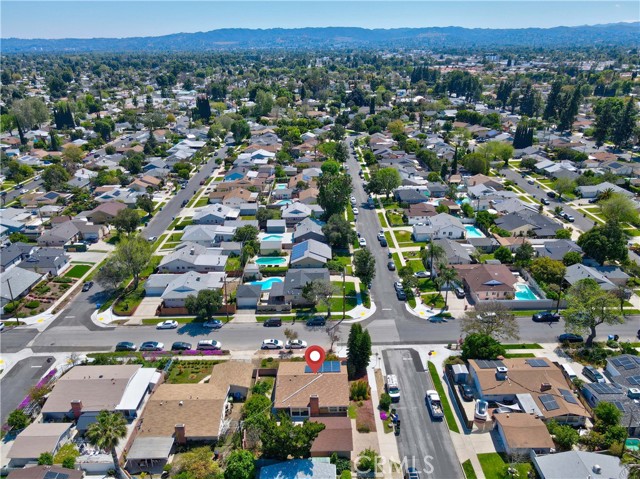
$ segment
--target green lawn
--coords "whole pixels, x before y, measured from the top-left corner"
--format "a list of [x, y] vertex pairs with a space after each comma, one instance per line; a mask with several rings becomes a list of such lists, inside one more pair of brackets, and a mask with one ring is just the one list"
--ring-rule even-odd
[[206, 197], [202, 197], [196, 201], [194, 207], [198, 208], [199, 207], [204, 207], [208, 205], [209, 203], [209, 198], [205, 196]]
[[225, 271], [236, 271], [241, 269], [241, 264], [240, 257], [238, 256], [229, 256], [226, 263], [225, 267]]
[[349, 206], [346, 211], [347, 216], [347, 220], [350, 222], [352, 222], [355, 220], [355, 216], [351, 208]]
[[198, 383], [203, 379], [211, 374], [213, 366], [221, 361], [214, 361], [196, 360], [194, 361], [174, 361], [169, 371], [166, 382], [170, 384], [177, 384]]
[[428, 361], [428, 368], [436, 390], [440, 396], [442, 407], [449, 429], [454, 432], [459, 433], [459, 429], [454, 417], [454, 413], [449, 403], [449, 401], [446, 395], [439, 375], [436, 366], [432, 362]]
[[506, 344], [502, 346], [507, 350], [512, 349], [542, 349], [542, 346], [536, 343], [523, 343], [521, 344]]
[[486, 261], [495, 259], [494, 255], [492, 254], [481, 254], [479, 258], [479, 262], [482, 263], [486, 262]]
[[388, 226], [388, 224], [384, 215], [382, 212], [379, 212], [377, 213], [380, 224], [383, 228]]
[[155, 241], [152, 247], [152, 251], [156, 251], [160, 245], [164, 240], [166, 238], [167, 234], [163, 234]]
[[[478, 454], [478, 458], [481, 464], [486, 479], [504, 479], [506, 477], [506, 470], [508, 465], [499, 453], [485, 453], [483, 454]], [[523, 478], [528, 477], [528, 473], [532, 468], [530, 463], [522, 463], [514, 465], [519, 474], [518, 477]]]
[[348, 275], [352, 274], [352, 258], [350, 254], [351, 253], [337, 253], [333, 255], [333, 260], [338, 262], [346, 268], [346, 271]]
[[78, 279], [85, 275], [87, 271], [91, 270], [91, 265], [81, 264], [72, 267], [64, 276], [65, 277]]
[[440, 309], [444, 307], [445, 303], [444, 299], [442, 295], [438, 293], [431, 293], [427, 294], [421, 295], [422, 301], [427, 305], [433, 308]]
[[402, 262], [401, 264], [400, 258], [398, 253], [393, 253], [392, 256], [392, 258], [396, 266], [396, 270], [399, 270], [402, 266]]
[[424, 265], [422, 261], [418, 259], [419, 260], [408, 260], [407, 263], [412, 269], [415, 272], [425, 271], [425, 269]]
[[399, 231], [394, 231], [394, 234], [398, 243], [412, 243], [412, 233], [408, 231], [401, 230]]
[[387, 210], [386, 214], [388, 221], [389, 225], [393, 227], [401, 226], [405, 226], [405, 223], [403, 218], [403, 214], [397, 211], [403, 211], [401, 210]]
[[429, 278], [422, 278], [418, 280], [418, 287], [421, 292], [433, 292], [437, 291], [437, 289], [433, 281]]
[[144, 297], [145, 293], [143, 280], [141, 281], [136, 289], [128, 292], [117, 300], [114, 305], [113, 308], [114, 313], [118, 315], [125, 316], [132, 314], [139, 305]]
[[388, 210], [393, 209], [399, 209], [400, 207], [398, 203], [392, 198], [387, 199], [383, 197], [382, 202], [382, 206], [386, 209]]
[[474, 469], [470, 459], [463, 462], [462, 465], [463, 470], [466, 477], [466, 479], [477, 479], [477, 476]]
[[384, 234], [386, 240], [389, 247], [393, 247], [394, 245], [394, 243], [392, 237], [392, 233], [388, 231], [385, 231]]
[[536, 358], [535, 354], [531, 353], [520, 353], [508, 354], [508, 353], [503, 356], [508, 359], [513, 358]]
[[179, 242], [181, 239], [183, 235], [183, 233], [172, 233], [169, 238], [168, 241], [173, 242]]

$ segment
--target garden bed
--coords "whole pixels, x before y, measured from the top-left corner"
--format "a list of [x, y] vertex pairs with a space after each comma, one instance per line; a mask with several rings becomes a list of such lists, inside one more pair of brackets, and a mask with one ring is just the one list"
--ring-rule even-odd
[[211, 374], [213, 366], [220, 363], [220, 361], [214, 360], [207, 360], [183, 361], [177, 360], [172, 363], [167, 376], [166, 382], [170, 384], [179, 384], [198, 383]]

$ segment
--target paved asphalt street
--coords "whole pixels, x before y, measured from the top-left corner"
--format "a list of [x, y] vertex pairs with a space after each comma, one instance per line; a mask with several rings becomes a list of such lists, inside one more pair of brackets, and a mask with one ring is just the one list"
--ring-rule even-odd
[[27, 394], [30, 388], [38, 382], [52, 364], [54, 358], [50, 356], [42, 356], [38, 357], [31, 357], [18, 362], [0, 381], [0, 424], [5, 424], [8, 415], [24, 398]]
[[[22, 194], [19, 190], [11, 189], [13, 190], [7, 191], [3, 204], [9, 203], [13, 201]], [[43, 184], [43, 179], [33, 180], [27, 183], [24, 183], [20, 189], [25, 189], [29, 191], [33, 190]]]
[[464, 477], [459, 464], [445, 419], [434, 421], [431, 417], [425, 399], [426, 391], [434, 388], [431, 378], [421, 362], [419, 354], [414, 349], [396, 349], [382, 351], [386, 374], [397, 374], [402, 397], [396, 407], [401, 424], [398, 442], [400, 460], [405, 462], [407, 467], [415, 467], [424, 478], [451, 479]]

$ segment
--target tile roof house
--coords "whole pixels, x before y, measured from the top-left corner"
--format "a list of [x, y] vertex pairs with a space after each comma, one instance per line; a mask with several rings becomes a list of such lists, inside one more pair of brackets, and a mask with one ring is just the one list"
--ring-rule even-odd
[[549, 454], [555, 446], [547, 427], [543, 421], [531, 414], [523, 413], [503, 413], [494, 415], [495, 427], [507, 454], [529, 455], [533, 451], [537, 454]]
[[311, 457], [329, 457], [334, 453], [343, 458], [350, 459], [354, 448], [353, 441], [351, 420], [347, 417], [311, 417], [309, 421], [321, 423], [325, 425], [325, 429], [319, 433], [311, 448]]
[[293, 418], [304, 418], [323, 416], [346, 416], [349, 400], [349, 389], [346, 366], [337, 361], [327, 361], [324, 365], [336, 366], [320, 375], [314, 374], [304, 362], [281, 362], [278, 369], [274, 391], [274, 414], [283, 411]]
[[15, 469], [9, 472], [7, 479], [50, 479], [55, 477], [57, 479], [83, 479], [84, 475], [84, 471], [78, 470], [74, 470], [57, 466], [35, 466], [19, 469]]
[[516, 291], [515, 286], [517, 281], [515, 277], [507, 267], [503, 265], [477, 264], [461, 264], [452, 266], [457, 270], [466, 292], [471, 295], [474, 299], [479, 301], [488, 300], [513, 299]]
[[500, 403], [515, 401], [523, 412], [534, 414], [546, 422], [553, 419], [562, 424], [568, 424], [574, 426], [583, 426], [589, 414], [572, 391], [572, 386], [568, 383], [559, 367], [546, 358], [527, 359], [523, 358], [514, 358], [497, 361], [469, 360], [468, 364], [469, 374], [481, 399]]
[[409, 225], [415, 225], [419, 223], [427, 224], [429, 218], [435, 216], [438, 214], [434, 205], [426, 203], [419, 203], [417, 204], [410, 204], [409, 208], [405, 209], [405, 216], [407, 217], [407, 221]]
[[29, 464], [36, 464], [41, 453], [50, 453], [54, 455], [58, 451], [60, 447], [71, 439], [71, 423], [32, 423], [19, 433], [8, 452], [7, 456], [10, 460], [9, 467], [23, 467]]
[[332, 251], [330, 246], [325, 243], [322, 243], [313, 239], [309, 239], [300, 243], [294, 244], [291, 251], [290, 264], [290, 268], [323, 268], [332, 256]]
[[628, 472], [627, 467], [621, 463], [618, 457], [600, 453], [581, 451], [568, 451], [548, 455], [536, 456], [532, 456], [532, 461], [540, 479], [579, 479], [600, 477], [607, 478], [626, 479]]
[[206, 248], [198, 244], [185, 242], [179, 245], [174, 251], [163, 257], [157, 270], [161, 273], [184, 273], [190, 271], [194, 271], [199, 273], [220, 272], [224, 270], [228, 257], [216, 249]]

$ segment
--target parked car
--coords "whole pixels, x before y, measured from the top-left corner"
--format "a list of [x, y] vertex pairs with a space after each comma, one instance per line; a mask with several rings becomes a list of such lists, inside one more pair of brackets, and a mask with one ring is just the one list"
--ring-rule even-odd
[[565, 333], [558, 336], [558, 341], [562, 343], [564, 342], [575, 343], [579, 343], [584, 342], [584, 340], [582, 336], [576, 334], [570, 333]]
[[262, 342], [261, 349], [265, 350], [266, 349], [283, 349], [284, 345], [282, 341], [275, 339], [267, 339]]
[[386, 238], [383, 238], [379, 240], [381, 248], [382, 247], [386, 247], [388, 246], [388, 242], [387, 242]]
[[192, 349], [192, 347], [191, 343], [184, 342], [180, 341], [176, 342], [174, 342], [171, 347], [172, 352], [173, 351], [187, 351]]
[[534, 185], [535, 183], [535, 181], [534, 180], [530, 178], [530, 179], [527, 180], [527, 183], [531, 185]]
[[220, 329], [223, 325], [222, 321], [215, 319], [203, 323], [203, 327], [207, 328], [216, 329]]
[[214, 340], [202, 340], [198, 342], [196, 349], [199, 350], [221, 350], [222, 346], [221, 342]]
[[547, 191], [547, 196], [550, 198], [556, 198], [556, 193], [553, 191], [549, 191], [548, 193]]
[[484, 400], [478, 400], [476, 403], [474, 413], [474, 418], [476, 421], [485, 422], [488, 418], [488, 402]]
[[600, 199], [596, 197], [596, 198], [589, 199], [588, 203], [590, 204], [594, 204], [598, 202], [599, 200]]
[[94, 284], [93, 281], [88, 281], [84, 283], [82, 287], [82, 291], [85, 292], [89, 291], [93, 285]]
[[591, 381], [595, 383], [607, 383], [604, 377], [597, 369], [592, 366], [587, 365], [583, 369], [581, 373]]
[[121, 342], [117, 343], [115, 347], [115, 351], [136, 351], [137, 347], [135, 343], [131, 342], [128, 342], [124, 341], [126, 342]]
[[377, 238], [380, 242], [383, 239], [385, 239], [385, 236], [383, 231], [381, 231], [377, 234]]
[[542, 311], [532, 315], [532, 320], [535, 322], [556, 322], [560, 320], [560, 315], [556, 313], [549, 311]]
[[326, 324], [326, 318], [321, 316], [316, 316], [309, 318], [306, 323], [306, 326], [312, 326], [310, 327], [317, 326], [325, 326]]
[[393, 285], [395, 290], [397, 291], [402, 290], [404, 289], [403, 285], [401, 281], [395, 281]]
[[266, 327], [279, 327], [283, 324], [281, 318], [277, 318], [273, 317], [275, 318], [269, 318], [264, 321], [263, 326]]
[[358, 215], [359, 213], [359, 211], [357, 207], [353, 207], [352, 210], [354, 215]]
[[575, 218], [571, 215], [567, 213], [565, 213], [564, 217], [567, 221], [572, 223], [573, 222], [575, 221]]
[[456, 285], [454, 288], [454, 292], [457, 298], [460, 299], [464, 299], [466, 295], [465, 291], [464, 290], [461, 285]]
[[396, 267], [394, 261], [388, 261], [387, 266], [390, 271], [395, 271]]
[[458, 387], [459, 393], [463, 400], [468, 401], [472, 401], [474, 398], [474, 393], [473, 389], [470, 385], [466, 384], [459, 384]]
[[165, 321], [158, 323], [157, 324], [156, 328], [159, 329], [176, 329], [178, 326], [178, 322], [175, 320], [165, 320]]
[[357, 203], [357, 199], [353, 196], [350, 197], [350, 202], [352, 206], [355, 206]]
[[417, 278], [430, 278], [431, 274], [430, 272], [426, 271], [417, 271], [419, 272], [415, 272], [414, 275]]
[[360, 238], [359, 238], [358, 242], [361, 247], [366, 247], [367, 245], [366, 239], [362, 237]]
[[307, 347], [307, 342], [297, 339], [293, 339], [295, 340], [290, 340], [285, 343], [285, 348], [288, 349], [303, 349]]
[[183, 207], [184, 207], [188, 204], [188, 200], [183, 200], [182, 204], [180, 205]]
[[549, 205], [551, 203], [545, 198], [541, 198], [541, 201], [540, 199], [541, 204], [545, 205]]
[[164, 344], [160, 342], [154, 341], [146, 341], [148, 342], [143, 342], [140, 346], [139, 350], [142, 351], [162, 351], [164, 348]]
[[157, 236], [152, 236], [148, 238], [148, 242], [152, 243], [156, 241], [157, 240]]
[[407, 299], [407, 296], [404, 290], [396, 290], [396, 295], [398, 299], [399, 300], [403, 301]]

